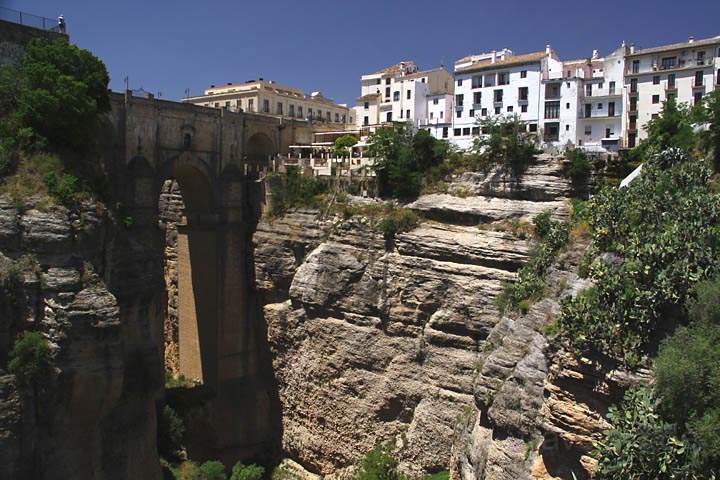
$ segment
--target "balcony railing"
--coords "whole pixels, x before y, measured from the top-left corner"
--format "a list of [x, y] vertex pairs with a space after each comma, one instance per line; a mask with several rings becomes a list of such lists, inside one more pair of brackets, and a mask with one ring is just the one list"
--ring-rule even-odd
[[11, 22], [44, 30], [62, 33], [66, 33], [64, 23], [60, 23], [60, 19], [53, 19], [39, 16], [16, 10], [3, 7], [0, 7], [0, 20]]

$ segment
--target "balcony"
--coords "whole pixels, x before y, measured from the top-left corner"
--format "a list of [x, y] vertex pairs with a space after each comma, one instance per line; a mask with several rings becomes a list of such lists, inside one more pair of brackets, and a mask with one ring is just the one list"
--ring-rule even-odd
[[695, 90], [695, 91], [704, 89], [705, 85], [704, 80], [700, 82], [695, 81], [693, 84], [692, 89]]
[[500, 100], [496, 100], [493, 102], [493, 106], [496, 107], [501, 107], [503, 106], [503, 102], [501, 98]]
[[481, 110], [482, 106], [481, 107], [481, 103], [473, 103], [472, 106], [473, 109], [476, 110]]
[[455, 105], [454, 108], [456, 111], [462, 111], [464, 109], [464, 105], [462, 104], [458, 104], [460, 105]]
[[518, 104], [521, 105], [528, 105], [528, 100], [527, 98], [523, 99], [522, 98], [518, 100]]

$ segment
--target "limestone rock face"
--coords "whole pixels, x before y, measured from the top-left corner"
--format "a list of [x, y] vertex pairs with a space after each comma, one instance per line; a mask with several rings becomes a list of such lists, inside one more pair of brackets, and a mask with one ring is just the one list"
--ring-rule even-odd
[[[33, 210], [19, 211], [5, 199], [0, 199], [0, 267], [2, 272], [0, 308], [3, 318], [0, 323], [0, 477], [24, 479], [99, 478], [160, 478], [155, 442], [154, 398], [161, 385], [157, 350], [151, 339], [149, 326], [131, 325], [136, 331], [132, 337], [128, 335], [118, 299], [112, 294], [103, 278], [110, 253], [108, 246], [112, 229], [102, 205], [88, 202], [71, 211], [61, 206], [45, 211]], [[24, 330], [40, 331], [48, 341], [52, 352], [52, 372], [34, 392], [6, 371], [8, 354], [18, 333]]]

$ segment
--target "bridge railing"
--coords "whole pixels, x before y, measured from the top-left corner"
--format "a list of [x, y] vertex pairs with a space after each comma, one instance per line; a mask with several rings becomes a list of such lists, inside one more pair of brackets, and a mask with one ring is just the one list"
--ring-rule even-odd
[[65, 26], [60, 24], [58, 19], [53, 19], [32, 14], [4, 7], [0, 7], [0, 20], [6, 21], [45, 30], [61, 33], [65, 33]]

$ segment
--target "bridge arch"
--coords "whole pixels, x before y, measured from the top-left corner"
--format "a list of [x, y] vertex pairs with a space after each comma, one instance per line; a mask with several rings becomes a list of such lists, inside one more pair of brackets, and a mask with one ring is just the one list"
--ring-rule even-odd
[[246, 142], [245, 153], [248, 163], [254, 166], [258, 166], [262, 167], [268, 165], [269, 158], [277, 154], [278, 150], [273, 140], [266, 132], [258, 131], [250, 136]]

